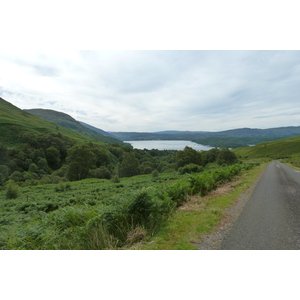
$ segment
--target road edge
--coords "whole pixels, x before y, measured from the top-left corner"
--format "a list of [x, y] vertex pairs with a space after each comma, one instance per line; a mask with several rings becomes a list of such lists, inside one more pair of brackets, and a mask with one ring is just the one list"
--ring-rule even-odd
[[197, 243], [198, 250], [220, 250], [221, 244], [223, 240], [237, 220], [251, 196], [257, 184], [261, 179], [266, 168], [271, 162], [265, 164], [259, 174], [255, 179], [251, 185], [251, 186], [247, 188], [239, 194], [233, 204], [231, 205], [223, 211], [224, 215], [219, 223], [211, 233], [203, 235], [201, 243]]

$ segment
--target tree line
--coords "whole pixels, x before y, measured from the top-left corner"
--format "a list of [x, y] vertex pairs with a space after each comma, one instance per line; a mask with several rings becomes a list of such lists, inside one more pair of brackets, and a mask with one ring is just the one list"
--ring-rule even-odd
[[40, 134], [26, 133], [22, 135], [21, 144], [13, 148], [8, 148], [4, 145], [0, 145], [0, 184], [3, 185], [6, 181], [11, 180], [27, 184], [33, 184], [56, 183], [62, 180], [74, 181], [89, 178], [110, 179], [114, 177], [130, 177], [136, 175], [175, 171], [176, 170], [182, 173], [200, 172], [207, 164], [216, 163], [220, 165], [227, 164], [233, 164], [237, 162], [235, 154], [226, 148], [218, 149], [217, 148], [206, 151], [199, 152], [189, 147], [181, 151], [169, 150], [145, 150], [134, 149], [127, 145], [113, 144], [101, 145], [90, 142], [82, 144], [78, 144], [73, 140], [60, 134]]

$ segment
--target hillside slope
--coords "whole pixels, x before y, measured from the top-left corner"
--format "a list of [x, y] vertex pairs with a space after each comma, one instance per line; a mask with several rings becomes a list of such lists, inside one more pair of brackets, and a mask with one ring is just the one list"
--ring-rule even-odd
[[297, 155], [300, 155], [300, 135], [295, 137], [289, 138], [270, 142], [262, 143], [255, 146], [242, 148], [238, 148], [233, 150], [238, 156], [245, 157], [266, 157], [274, 159], [284, 158]]
[[56, 134], [59, 133], [72, 139], [78, 142], [82, 142], [95, 141], [95, 140], [89, 137], [83, 135], [73, 130], [63, 127], [51, 122], [45, 120], [39, 117], [22, 110], [5, 100], [0, 97], [0, 143], [9, 146], [14, 146], [20, 143], [23, 134], [29, 132], [36, 134], [45, 134], [52, 133]]
[[102, 135], [106, 136], [113, 137], [112, 135], [107, 132], [103, 130], [90, 125], [80, 121], [81, 124], [86, 127]]
[[122, 141], [113, 137], [109, 136], [109, 134], [104, 135], [102, 130], [97, 131], [90, 128], [88, 126], [93, 127], [89, 125], [84, 125], [79, 122], [69, 115], [64, 113], [52, 110], [46, 109], [30, 109], [25, 111], [27, 112], [63, 127], [70, 129], [74, 131], [90, 138], [106, 143], [114, 143], [123, 144]]

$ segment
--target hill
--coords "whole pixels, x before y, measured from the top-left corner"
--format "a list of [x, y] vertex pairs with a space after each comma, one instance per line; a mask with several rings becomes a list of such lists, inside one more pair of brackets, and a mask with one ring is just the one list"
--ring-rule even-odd
[[265, 157], [273, 159], [277, 159], [291, 157], [300, 156], [300, 136], [295, 137], [289, 138], [270, 142], [262, 143], [255, 146], [250, 147], [240, 148], [234, 149], [235, 154], [241, 157], [256, 158], [261, 157]]
[[112, 143], [125, 144], [120, 140], [113, 137], [109, 134], [102, 130], [80, 122], [75, 119], [69, 115], [64, 113], [52, 110], [46, 109], [30, 109], [25, 111], [43, 119], [74, 131], [80, 134], [95, 140], [105, 143]]
[[90, 125], [80, 121], [81, 124], [86, 127], [102, 135], [106, 136], [113, 137], [111, 134], [103, 130]]
[[109, 132], [114, 136], [124, 141], [135, 140], [189, 140], [197, 143], [214, 147], [226, 147], [231, 148], [244, 147], [249, 145], [260, 144], [258, 143], [273, 141], [300, 135], [300, 126], [296, 127], [284, 127], [265, 129], [259, 129], [243, 128], [217, 132], [186, 131], [171, 131], [155, 132], [151, 133], [147, 132]]
[[30, 132], [36, 134], [59, 133], [66, 136], [71, 138], [79, 142], [84, 142], [92, 139], [87, 139], [86, 137], [71, 130], [66, 128], [61, 127], [53, 123], [46, 121], [43, 119], [22, 110], [1, 98], [0, 99], [0, 143], [5, 145], [12, 146], [19, 144], [21, 142], [21, 138], [24, 133]]

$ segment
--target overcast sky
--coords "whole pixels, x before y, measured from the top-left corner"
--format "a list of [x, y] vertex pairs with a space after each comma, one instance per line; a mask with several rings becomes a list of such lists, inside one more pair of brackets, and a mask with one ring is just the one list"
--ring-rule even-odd
[[23, 109], [37, 108], [52, 109], [66, 113], [77, 119], [107, 131], [149, 131], [174, 130], [219, 131], [243, 127], [258, 128], [269, 128], [283, 126], [300, 126], [300, 51], [60, 51], [47, 52], [0, 51], [0, 97]]

